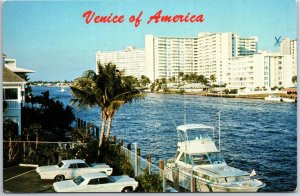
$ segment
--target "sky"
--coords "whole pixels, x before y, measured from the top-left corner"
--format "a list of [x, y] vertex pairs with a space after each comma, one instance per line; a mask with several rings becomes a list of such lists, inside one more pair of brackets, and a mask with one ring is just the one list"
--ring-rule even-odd
[[[200, 32], [234, 32], [239, 33], [241, 37], [258, 36], [258, 50], [278, 51], [280, 49], [274, 46], [276, 37], [287, 37], [293, 39], [297, 39], [297, 29], [296, 0], [162, 0], [121, 0], [75, 1], [64, 1], [5, 1], [2, 6], [2, 52], [12, 58], [16, 59], [18, 67], [30, 69], [37, 72], [29, 75], [30, 81], [55, 81], [72, 80], [78, 77], [85, 71], [90, 69], [95, 70], [96, 56], [96, 51], [122, 50], [131, 45], [137, 48], [144, 48], [144, 36], [149, 33], [158, 36], [196, 36]], [[162, 15], [191, 14], [199, 15], [203, 13], [205, 21], [201, 23], [153, 23], [147, 24], [148, 18], [158, 12], [162, 9]], [[124, 15], [124, 22], [119, 24], [97, 23], [86, 24], [82, 14], [91, 9], [98, 15], [104, 16], [112, 13], [116, 15]], [[128, 21], [131, 15], [138, 15], [142, 10], [141, 22], [138, 27]]]

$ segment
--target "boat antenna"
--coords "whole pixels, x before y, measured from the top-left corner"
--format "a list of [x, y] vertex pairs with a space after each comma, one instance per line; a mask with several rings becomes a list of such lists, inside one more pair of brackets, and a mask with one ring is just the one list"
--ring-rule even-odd
[[221, 152], [220, 146], [221, 142], [220, 137], [221, 130], [220, 121], [220, 113], [221, 113], [219, 110], [218, 115], [219, 129], [219, 152]]
[[162, 100], [161, 103], [164, 109], [168, 115], [169, 117], [172, 121], [175, 128], [176, 130], [177, 126], [175, 121], [167, 109], [164, 103], [163, 102]]
[[184, 124], [186, 124], [186, 94], [184, 94]]

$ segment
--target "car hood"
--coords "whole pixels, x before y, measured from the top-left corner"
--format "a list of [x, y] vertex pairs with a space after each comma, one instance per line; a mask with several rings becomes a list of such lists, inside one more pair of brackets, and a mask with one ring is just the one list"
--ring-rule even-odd
[[43, 166], [37, 167], [36, 172], [39, 172], [37, 173], [43, 172], [55, 170], [59, 169], [59, 167], [55, 165], [50, 165], [48, 166]]
[[76, 187], [79, 185], [77, 185], [72, 181], [74, 180], [67, 180], [65, 181], [55, 182], [53, 185], [54, 190], [57, 192], [67, 192], [72, 190]]

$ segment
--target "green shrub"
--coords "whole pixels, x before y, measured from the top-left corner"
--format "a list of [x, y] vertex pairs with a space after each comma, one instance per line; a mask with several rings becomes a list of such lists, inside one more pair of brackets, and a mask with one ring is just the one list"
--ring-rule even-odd
[[231, 89], [230, 92], [230, 94], [237, 94], [238, 93], [238, 89]]
[[100, 157], [99, 157], [102, 162], [104, 162], [109, 165], [113, 168], [113, 175], [127, 175], [131, 177], [135, 176], [134, 175], [134, 171], [131, 166], [126, 157], [123, 153], [119, 153], [118, 149], [118, 145], [109, 144], [106, 142], [104, 142], [100, 149]]
[[144, 174], [134, 178], [139, 182], [139, 186], [137, 189], [137, 191], [142, 192], [162, 192], [163, 190], [162, 184], [163, 182], [162, 178], [157, 174], [152, 174], [154, 173], [149, 174], [149, 168], [145, 168], [143, 172]]
[[180, 94], [184, 94], [185, 92], [186, 91], [182, 89], [177, 92]]

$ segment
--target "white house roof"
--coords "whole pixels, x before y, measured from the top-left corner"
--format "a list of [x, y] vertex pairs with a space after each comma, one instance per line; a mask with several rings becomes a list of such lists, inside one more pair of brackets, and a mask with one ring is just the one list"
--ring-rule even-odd
[[186, 125], [181, 125], [177, 127], [177, 130], [180, 130], [186, 132], [187, 130], [202, 129], [214, 129], [213, 127], [202, 124], [184, 124]]
[[7, 68], [13, 72], [18, 73], [34, 73], [35, 71], [27, 69], [17, 67], [13, 66], [6, 66]]

